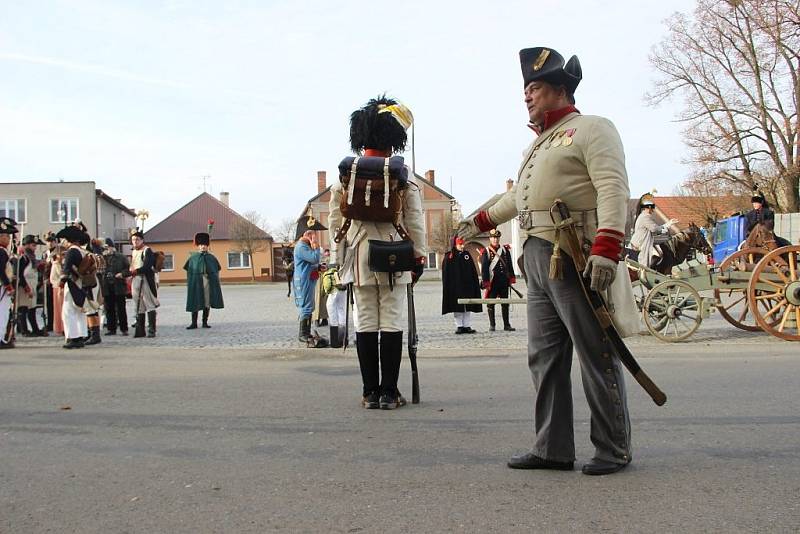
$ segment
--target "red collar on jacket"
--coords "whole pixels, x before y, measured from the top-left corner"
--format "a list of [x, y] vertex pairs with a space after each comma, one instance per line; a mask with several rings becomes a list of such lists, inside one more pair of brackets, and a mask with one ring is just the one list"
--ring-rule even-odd
[[371, 149], [367, 148], [364, 152], [364, 156], [371, 157], [380, 157], [387, 158], [391, 156], [390, 151], [386, 151], [375, 149]]
[[539, 135], [543, 131], [548, 129], [567, 115], [574, 112], [577, 113], [581, 113], [573, 104], [565, 107], [558, 109], [545, 112], [543, 125], [541, 129], [536, 125], [530, 122], [528, 126]]

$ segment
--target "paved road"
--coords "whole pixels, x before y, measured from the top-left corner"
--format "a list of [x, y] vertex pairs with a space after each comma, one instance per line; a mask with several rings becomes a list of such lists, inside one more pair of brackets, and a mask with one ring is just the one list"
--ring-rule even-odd
[[[740, 343], [720, 336], [682, 345], [657, 344], [648, 338], [634, 341], [633, 349], [649, 373], [669, 395], [668, 405], [659, 409], [629, 380], [635, 463], [614, 477], [586, 477], [579, 473], [516, 472], [505, 468], [506, 458], [531, 446], [531, 385], [525, 366], [523, 331], [507, 335], [502, 357], [488, 354], [505, 333], [472, 335], [468, 350], [456, 345], [464, 336], [449, 336], [450, 325], [430, 310], [434, 297], [425, 305], [423, 347], [420, 358], [424, 403], [391, 412], [363, 410], [357, 406], [360, 383], [354, 354], [331, 350], [289, 350], [269, 345], [290, 329], [293, 317], [269, 320], [267, 314], [253, 318], [238, 338], [218, 327], [234, 321], [228, 312], [248, 308], [246, 287], [226, 290], [230, 309], [216, 316], [215, 330], [193, 333], [181, 329], [183, 315], [165, 313], [178, 310], [180, 290], [165, 291], [164, 324], [159, 338], [125, 346], [119, 338], [82, 351], [63, 351], [54, 340], [23, 341], [19, 350], [0, 352], [0, 532], [319, 532], [514, 532], [613, 531], [796, 532], [800, 526], [800, 398], [800, 359], [796, 345], [760, 338]], [[587, 411], [575, 369], [576, 433], [579, 463], [591, 458]], [[241, 341], [227, 346], [218, 339], [228, 336]], [[275, 301], [276, 313], [292, 311]], [[403, 385], [410, 380], [404, 363]]]

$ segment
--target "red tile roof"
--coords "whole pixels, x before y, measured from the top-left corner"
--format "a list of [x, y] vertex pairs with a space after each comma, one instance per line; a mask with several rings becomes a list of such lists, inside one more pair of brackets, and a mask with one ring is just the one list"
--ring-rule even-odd
[[707, 218], [707, 214], [713, 214], [715, 220], [725, 218], [736, 212], [749, 209], [749, 198], [730, 195], [726, 196], [703, 197], [697, 196], [655, 196], [655, 202], [658, 210], [668, 218], [678, 219], [680, 228], [686, 228], [692, 222], [700, 226], [708, 226], [709, 222]]
[[[145, 232], [145, 240], [152, 243], [192, 241], [197, 232], [207, 232], [208, 219], [214, 219], [214, 225], [211, 234], [212, 239], [231, 239], [230, 232], [234, 222], [238, 220], [245, 220], [242, 216], [205, 191], [150, 229]], [[265, 239], [273, 239], [270, 235], [259, 229]]]

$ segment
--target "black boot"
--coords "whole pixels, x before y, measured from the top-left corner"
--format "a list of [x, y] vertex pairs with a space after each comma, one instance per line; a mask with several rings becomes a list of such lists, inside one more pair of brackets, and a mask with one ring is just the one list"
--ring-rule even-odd
[[185, 328], [187, 329], [197, 329], [198, 325], [197, 326], [198, 312], [196, 311], [192, 311], [191, 314], [191, 323], [190, 325]]
[[147, 330], [147, 337], [151, 338], [156, 337], [156, 311], [152, 310], [147, 312], [148, 327]]
[[145, 337], [145, 314], [141, 313], [137, 314], [134, 336], [136, 338]]
[[63, 348], [68, 349], [82, 348], [84, 346], [83, 342], [76, 338], [68, 338], [66, 342], [63, 346]]
[[27, 319], [30, 324], [31, 328], [31, 332], [33, 336], [42, 337], [48, 336], [46, 332], [39, 328], [36, 316], [36, 308], [28, 308], [27, 313]]
[[208, 324], [208, 320], [210, 312], [210, 308], [205, 308], [203, 309], [202, 320], [202, 327], [205, 328], [210, 328], [212, 327]]
[[495, 331], [496, 329], [495, 305], [487, 304], [487, 310], [490, 324], [489, 331]]
[[403, 332], [381, 332], [380, 337], [380, 363], [382, 378], [380, 389], [381, 389], [380, 406], [381, 409], [392, 409], [397, 408], [405, 404], [404, 400], [400, 403], [401, 397], [397, 388], [402, 352]]
[[99, 326], [94, 326], [89, 328], [89, 334], [88, 338], [85, 342], [86, 345], [92, 345], [96, 344], [101, 343], [100, 328]]
[[342, 344], [341, 339], [339, 334], [339, 330], [338, 326], [329, 326], [330, 334], [330, 348], [341, 348]]
[[363, 388], [362, 406], [371, 409], [379, 408], [379, 332], [356, 332], [356, 339], [357, 353], [362, 376]]
[[17, 329], [19, 334], [25, 337], [32, 337], [32, 333], [29, 331], [27, 323], [27, 317], [28, 307], [18, 307], [17, 324]]
[[510, 305], [506, 304], [501, 305], [502, 316], [504, 324], [504, 331], [516, 331], [510, 324], [510, 317], [509, 319], [510, 311]]
[[303, 343], [307, 343], [311, 335], [311, 316], [307, 316], [300, 319], [299, 328], [298, 340]]

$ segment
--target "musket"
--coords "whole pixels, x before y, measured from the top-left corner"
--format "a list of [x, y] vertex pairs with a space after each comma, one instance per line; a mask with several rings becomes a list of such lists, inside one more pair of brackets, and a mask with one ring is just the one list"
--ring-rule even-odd
[[408, 312], [408, 354], [411, 367], [412, 383], [412, 404], [418, 404], [420, 401], [420, 390], [417, 363], [417, 354], [418, 338], [415, 309], [413, 283], [408, 283], [407, 288]]
[[349, 282], [346, 286], [346, 296], [345, 317], [344, 330], [343, 351], [346, 351], [349, 345], [349, 321], [350, 307], [352, 303], [353, 293], [353, 284]]
[[521, 292], [518, 291], [513, 285], [509, 284], [509, 287], [520, 299], [524, 298]]
[[[560, 199], [556, 199], [550, 209], [550, 213], [557, 230], [565, 234], [569, 254], [573, 260], [581, 287], [599, 325], [614, 347], [617, 356], [634, 378], [650, 396], [656, 405], [661, 406], [666, 403], [667, 397], [641, 368], [625, 344], [612, 321], [611, 316], [604, 301], [599, 293], [591, 289], [589, 282], [582, 276], [586, 266], [586, 260], [578, 238], [575, 224], [566, 205]], [[554, 246], [558, 246], [557, 242]]]

